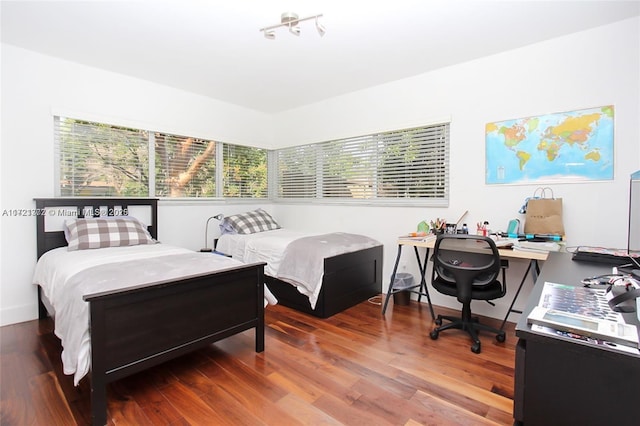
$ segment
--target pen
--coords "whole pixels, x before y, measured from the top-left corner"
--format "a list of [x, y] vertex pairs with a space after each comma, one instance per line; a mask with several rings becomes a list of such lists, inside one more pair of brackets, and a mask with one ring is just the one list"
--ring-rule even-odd
[[532, 234], [535, 236], [532, 238], [538, 238], [545, 239], [551, 241], [562, 241], [563, 239], [563, 235], [553, 234]]

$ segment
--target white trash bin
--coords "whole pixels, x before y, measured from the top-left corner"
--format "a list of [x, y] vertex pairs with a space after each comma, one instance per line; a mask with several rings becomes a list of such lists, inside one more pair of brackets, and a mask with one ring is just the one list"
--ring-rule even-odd
[[414, 278], [412, 274], [406, 273], [396, 273], [393, 285], [394, 294], [393, 295], [394, 300], [394, 304], [401, 305], [409, 305], [410, 301], [411, 292], [403, 289], [408, 289], [414, 285]]

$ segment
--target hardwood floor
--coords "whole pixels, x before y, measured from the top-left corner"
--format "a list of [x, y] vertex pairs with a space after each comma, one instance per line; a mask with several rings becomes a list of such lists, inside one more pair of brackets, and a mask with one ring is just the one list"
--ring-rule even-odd
[[[455, 425], [512, 424], [513, 386], [516, 341], [513, 323], [508, 323], [506, 343], [497, 343], [493, 335], [481, 334], [482, 352], [476, 355], [470, 351], [470, 341], [465, 332], [449, 330], [433, 342], [428, 335], [433, 326], [427, 305], [412, 301], [409, 306], [390, 305], [384, 318], [380, 306], [366, 302], [323, 321], [278, 305], [266, 309], [266, 349], [261, 355], [254, 352], [254, 332], [249, 331], [157, 367], [113, 383], [108, 388], [108, 424], [143, 425], [313, 425], [317, 424], [340, 425]], [[87, 378], [74, 388], [71, 378], [62, 374], [59, 340], [53, 335], [51, 320], [36, 320], [0, 328], [0, 425], [90, 425], [89, 387]], [[436, 307], [436, 313], [456, 313], [450, 310]], [[499, 321], [481, 318], [485, 322], [499, 325]]]

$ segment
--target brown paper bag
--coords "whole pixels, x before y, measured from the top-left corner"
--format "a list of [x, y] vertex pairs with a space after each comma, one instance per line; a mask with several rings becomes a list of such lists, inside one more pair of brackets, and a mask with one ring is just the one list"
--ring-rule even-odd
[[[549, 234], [564, 235], [562, 198], [554, 198], [551, 188], [538, 188], [534, 193], [534, 198], [529, 199], [527, 204], [524, 229], [525, 234]], [[540, 197], [536, 197], [536, 194], [542, 189]]]

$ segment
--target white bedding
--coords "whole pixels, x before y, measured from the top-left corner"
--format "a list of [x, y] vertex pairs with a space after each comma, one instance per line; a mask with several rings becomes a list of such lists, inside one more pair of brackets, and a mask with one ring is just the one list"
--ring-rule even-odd
[[[295, 286], [300, 293], [308, 297], [312, 309], [314, 309], [319, 295], [324, 274], [324, 259], [333, 256], [379, 245], [379, 242], [364, 236], [344, 233], [322, 234], [313, 234], [283, 229], [279, 229], [251, 234], [224, 234], [219, 237], [216, 249], [244, 262], [266, 262], [265, 274], [287, 282]], [[296, 248], [305, 247], [300, 254], [287, 249], [289, 244], [316, 237], [310, 243], [304, 246], [296, 246]]]
[[299, 238], [317, 234], [306, 233], [284, 229], [267, 231], [251, 234], [224, 234], [220, 236], [216, 248], [217, 251], [230, 255], [235, 259], [248, 263], [261, 261], [267, 263], [265, 270], [265, 274], [273, 277], [277, 277], [278, 270], [285, 250], [288, 244]]
[[[37, 263], [34, 275], [33, 282], [41, 287], [44, 294], [54, 308], [55, 314], [55, 333], [61, 340], [63, 349], [62, 354], [63, 369], [65, 374], [73, 374], [75, 386], [89, 370], [90, 362], [90, 347], [88, 303], [81, 300], [84, 295], [142, 284], [206, 273], [241, 265], [240, 261], [222, 256], [195, 252], [186, 249], [164, 244], [156, 244], [74, 251], [68, 251], [65, 246], [45, 253]], [[265, 286], [265, 305], [278, 303]], [[124, 269], [128, 272], [114, 281], [113, 277], [114, 273]], [[112, 269], [113, 274], [92, 274], [102, 269]], [[154, 264], [150, 267], [144, 265], [143, 259]]]

